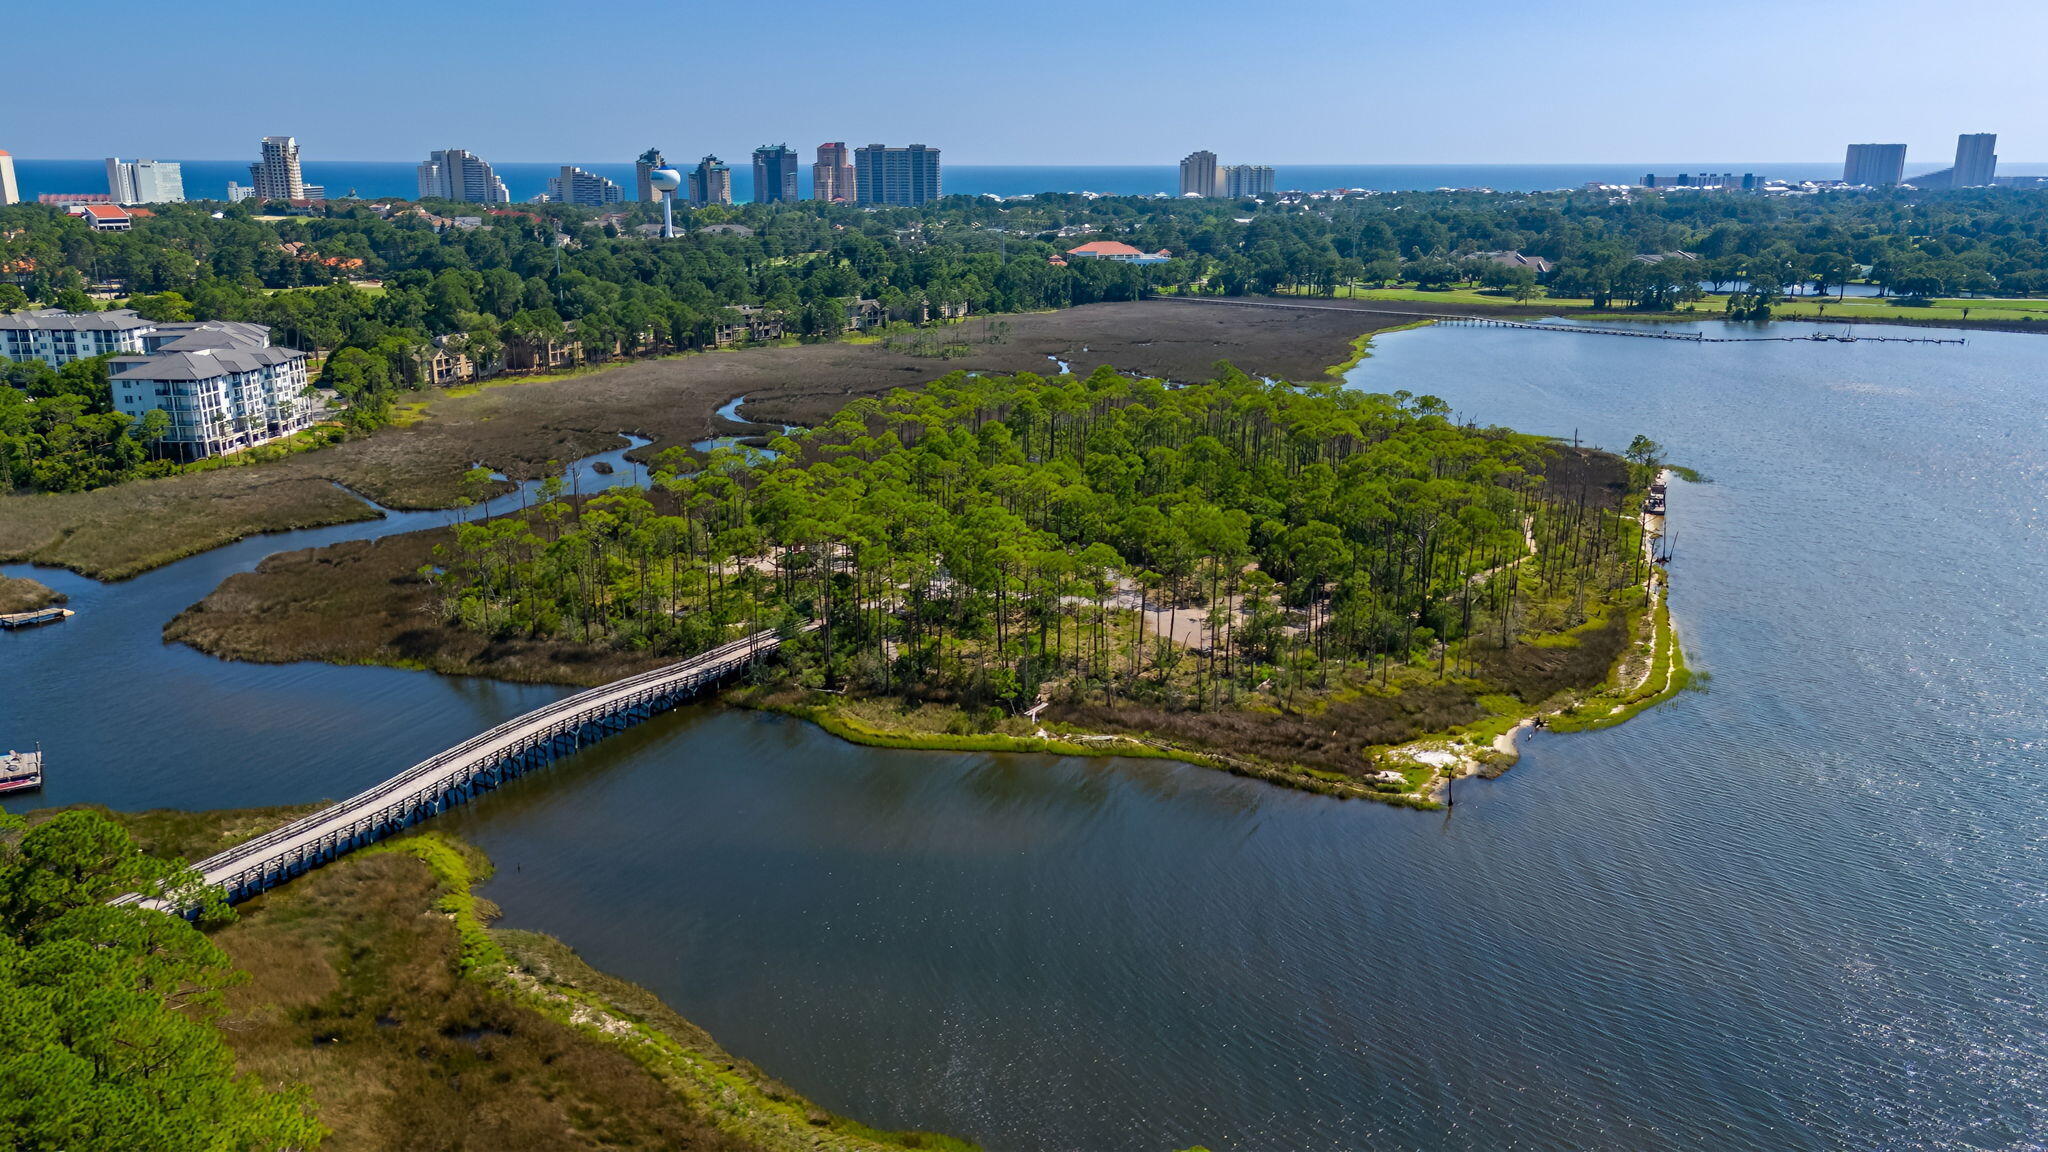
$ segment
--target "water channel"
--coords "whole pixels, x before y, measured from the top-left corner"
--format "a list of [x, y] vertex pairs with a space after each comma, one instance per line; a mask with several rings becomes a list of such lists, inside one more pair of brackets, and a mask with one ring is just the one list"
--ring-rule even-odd
[[[1351, 376], [1355, 386], [1440, 395], [1466, 418], [1618, 446], [1645, 432], [1712, 481], [1673, 490], [1675, 613], [1708, 685], [1615, 730], [1537, 738], [1507, 777], [1464, 790], [1454, 816], [1327, 800], [1174, 764], [854, 749], [790, 720], [700, 705], [675, 712], [502, 791], [450, 820], [501, 864], [489, 891], [513, 924], [561, 934], [600, 967], [649, 986], [728, 1045], [829, 1106], [876, 1124], [954, 1130], [996, 1149], [1730, 1149], [2039, 1149], [2048, 1124], [2048, 800], [2048, 429], [2040, 390], [2048, 342], [1975, 332], [1967, 346], [1682, 343], [1449, 327], [1385, 335]], [[0, 639], [0, 741], [39, 737], [52, 755], [48, 803], [245, 805], [342, 795], [555, 692], [385, 669], [223, 664], [156, 639], [163, 621], [268, 551], [405, 527], [396, 519], [244, 542], [112, 587], [36, 570], [73, 597], [71, 622]]]

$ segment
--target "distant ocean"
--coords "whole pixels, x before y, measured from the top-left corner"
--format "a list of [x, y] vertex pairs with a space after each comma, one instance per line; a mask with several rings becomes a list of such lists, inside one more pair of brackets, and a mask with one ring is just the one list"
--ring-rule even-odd
[[[1577, 187], [1589, 182], [1636, 183], [1645, 173], [1710, 172], [1755, 173], [1770, 179], [1834, 179], [1840, 177], [1841, 163], [1648, 162], [1644, 163], [1544, 165], [1276, 165], [1276, 185], [1282, 189], [1319, 190], [1347, 188], [1399, 191], [1444, 188], [1489, 188], [1502, 191], [1537, 191]], [[1085, 192], [1131, 195], [1177, 192], [1178, 174], [1174, 165], [1112, 166], [1001, 166], [946, 165], [942, 174], [946, 193], [1009, 196], [1046, 192]], [[414, 162], [370, 161], [324, 161], [310, 158], [303, 163], [307, 181], [325, 186], [330, 196], [413, 197], [418, 193]], [[28, 201], [43, 193], [106, 193], [104, 161], [16, 159], [21, 194]], [[249, 184], [248, 161], [186, 160], [182, 162], [186, 195], [193, 199], [224, 199], [228, 182]], [[494, 165], [516, 202], [542, 193], [559, 164], [510, 163]], [[634, 195], [634, 169], [631, 163], [584, 163], [579, 166], [619, 182], [629, 200]], [[745, 201], [752, 196], [751, 166], [744, 157], [733, 165], [734, 199]], [[2001, 175], [2048, 174], [2048, 164], [2000, 164]], [[809, 165], [799, 167], [803, 195], [810, 194]], [[1939, 165], [1912, 165], [1914, 172]]]

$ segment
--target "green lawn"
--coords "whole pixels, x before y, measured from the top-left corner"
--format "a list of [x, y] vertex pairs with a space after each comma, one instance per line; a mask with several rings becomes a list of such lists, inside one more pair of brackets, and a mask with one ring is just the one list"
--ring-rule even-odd
[[[1775, 304], [1772, 312], [1777, 318], [1798, 319], [1866, 318], [1934, 321], [1979, 320], [2031, 321], [2048, 324], [2048, 298], [1934, 299], [1923, 305], [1908, 305], [1895, 298], [1851, 297], [1841, 300], [1800, 297]], [[1479, 310], [1517, 304], [1511, 297], [1476, 288], [1424, 290], [1409, 286], [1378, 288], [1347, 286], [1338, 290], [1336, 298], [1468, 306]], [[1679, 314], [1711, 319], [1723, 312], [1726, 296], [1710, 295], [1682, 308]], [[1591, 309], [1591, 299], [1537, 295], [1524, 304], [1563, 310]], [[1617, 305], [1607, 311], [1616, 316], [1641, 318], [1644, 314]], [[1308, 295], [1298, 290], [1280, 289], [1283, 295]]]
[[[1554, 298], [1539, 294], [1525, 302], [1517, 302], [1510, 296], [1478, 288], [1455, 288], [1439, 290], [1424, 290], [1409, 286], [1389, 288], [1368, 288], [1348, 284], [1338, 289], [1335, 299], [1356, 299], [1428, 303], [1442, 305], [1453, 304], [1485, 308], [1524, 303], [1533, 307], [1586, 308], [1591, 306], [1590, 299]], [[1278, 294], [1307, 296], [1306, 292], [1296, 289], [1280, 288]]]
[[1854, 317], [1940, 321], [1949, 320], [2027, 320], [2048, 324], [2048, 299], [2009, 298], [1935, 299], [1924, 305], [1908, 305], [1892, 298], [1851, 298], [1823, 301], [1804, 298], [1782, 302], [1773, 308], [1774, 316], [1782, 318], [1850, 318]]

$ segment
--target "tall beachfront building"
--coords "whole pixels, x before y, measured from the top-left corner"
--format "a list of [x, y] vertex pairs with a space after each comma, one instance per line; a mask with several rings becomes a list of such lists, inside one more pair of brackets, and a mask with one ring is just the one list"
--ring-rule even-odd
[[19, 192], [12, 154], [0, 149], [0, 206], [11, 205], [20, 202]]
[[940, 150], [920, 144], [898, 147], [872, 144], [855, 150], [855, 201], [861, 204], [910, 206], [923, 204], [941, 197]]
[[599, 207], [619, 203], [622, 199], [622, 191], [616, 183], [604, 177], [571, 165], [562, 165], [558, 176], [548, 178], [547, 198], [550, 202]]
[[1959, 188], [1987, 186], [1993, 184], [1998, 159], [1995, 152], [1997, 137], [1995, 133], [1962, 134], [1958, 138], [1951, 187]]
[[730, 168], [714, 155], [706, 155], [687, 175], [690, 202], [698, 206], [732, 203]]
[[847, 145], [842, 142], [832, 142], [819, 145], [816, 152], [816, 161], [813, 166], [813, 199], [823, 201], [851, 202], [856, 196], [856, 183], [855, 172]]
[[661, 199], [651, 181], [651, 174], [666, 165], [665, 158], [659, 148], [649, 148], [638, 157], [635, 163], [637, 199], [642, 202], [656, 202]]
[[1218, 175], [1218, 159], [1215, 153], [1204, 150], [1191, 153], [1180, 162], [1180, 195], [1213, 198], [1220, 194]]
[[1852, 144], [1847, 146], [1843, 178], [1843, 183], [1876, 187], [1897, 184], [1903, 181], [1907, 149], [1906, 144]]
[[105, 162], [110, 196], [116, 204], [129, 205], [169, 203], [182, 203], [185, 198], [180, 163], [151, 160], [122, 161], [118, 158], [108, 158]]
[[798, 165], [797, 153], [786, 144], [759, 146], [753, 153], [753, 199], [755, 203], [793, 202], [799, 198]]
[[510, 203], [509, 190], [488, 162], [461, 148], [432, 151], [430, 158], [417, 166], [418, 196], [486, 204]]
[[299, 147], [293, 136], [265, 136], [261, 143], [261, 160], [250, 166], [254, 197], [259, 200], [298, 200], [308, 198], [301, 168]]
[[1271, 166], [1259, 165], [1231, 165], [1222, 169], [1223, 195], [1232, 198], [1254, 198], [1274, 195], [1275, 190], [1275, 170]]

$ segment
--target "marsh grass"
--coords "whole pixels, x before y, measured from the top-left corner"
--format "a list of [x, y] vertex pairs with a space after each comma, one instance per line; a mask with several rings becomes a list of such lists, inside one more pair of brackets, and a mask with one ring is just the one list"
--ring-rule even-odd
[[24, 577], [11, 577], [0, 575], [0, 614], [7, 614], [32, 611], [65, 601], [67, 597], [32, 579]]
[[[614, 1149], [797, 1152], [802, 1150], [973, 1152], [967, 1142], [930, 1133], [887, 1133], [835, 1116], [725, 1050], [645, 990], [597, 972], [551, 937], [488, 928], [495, 910], [472, 886], [489, 875], [489, 860], [461, 841], [431, 832], [408, 834], [345, 858], [243, 904], [238, 920], [216, 931], [213, 938], [251, 979], [230, 992], [222, 1028], [242, 1068], [269, 1082], [306, 1084], [330, 1133], [323, 1149], [542, 1150]], [[208, 813], [153, 812], [118, 817], [147, 845], [192, 851], [266, 830], [300, 809]]]

